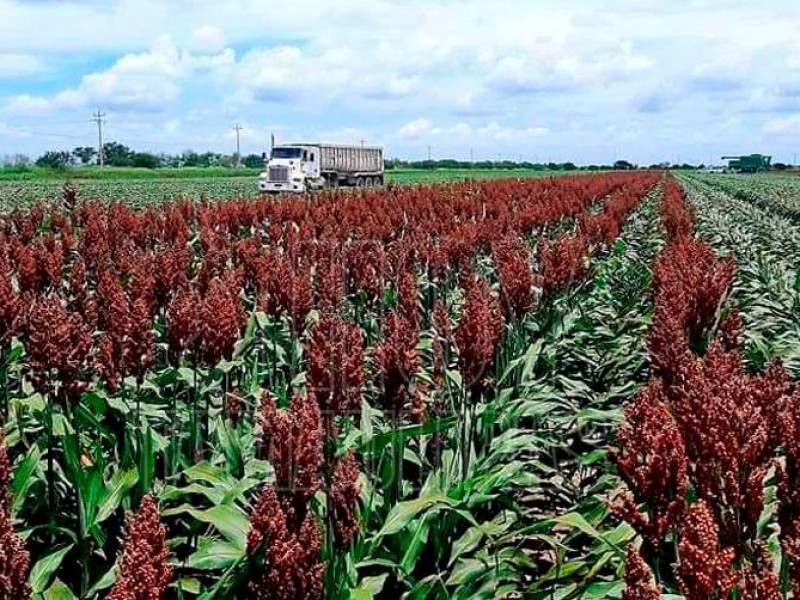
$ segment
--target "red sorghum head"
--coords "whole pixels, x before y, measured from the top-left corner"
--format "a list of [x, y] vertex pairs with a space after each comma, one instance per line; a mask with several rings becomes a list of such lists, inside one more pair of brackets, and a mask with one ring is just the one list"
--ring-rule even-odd
[[165, 595], [167, 587], [171, 581], [173, 572], [167, 561], [169, 554], [165, 541], [166, 531], [160, 521], [158, 508], [151, 495], [146, 495], [142, 500], [138, 512], [128, 517], [127, 529], [119, 565], [119, 572], [116, 582], [107, 600], [161, 600]]

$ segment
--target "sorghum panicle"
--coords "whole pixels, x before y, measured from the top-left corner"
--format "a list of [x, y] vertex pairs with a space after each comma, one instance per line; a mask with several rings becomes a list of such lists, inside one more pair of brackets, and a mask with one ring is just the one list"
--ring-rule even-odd
[[158, 508], [152, 496], [146, 495], [142, 500], [138, 512], [128, 517], [126, 536], [124, 541], [117, 580], [107, 600], [161, 600], [165, 595], [167, 587], [172, 579], [173, 572], [167, 561], [169, 554], [166, 544], [166, 530], [160, 521]]
[[4, 433], [0, 428], [0, 597], [11, 599], [27, 599], [31, 597], [31, 588], [27, 581], [29, 565], [29, 554], [25, 548], [24, 542], [14, 530], [10, 511], [12, 470], [5, 441]]
[[484, 279], [475, 277], [468, 284], [464, 314], [455, 331], [455, 343], [459, 352], [459, 361], [465, 386], [474, 392], [478, 392], [483, 389], [485, 377], [493, 362], [494, 354], [501, 337], [503, 328], [503, 318], [497, 302], [492, 295], [489, 286]]
[[628, 550], [625, 573], [625, 588], [622, 595], [622, 600], [660, 600], [661, 595], [656, 585], [654, 577], [650, 568], [642, 558], [638, 550], [631, 546]]
[[308, 388], [319, 403], [323, 414], [352, 412], [360, 410], [362, 389], [366, 380], [366, 371], [364, 367], [364, 357], [363, 336], [360, 328], [356, 325], [345, 322], [335, 315], [323, 315], [313, 328], [308, 343]]

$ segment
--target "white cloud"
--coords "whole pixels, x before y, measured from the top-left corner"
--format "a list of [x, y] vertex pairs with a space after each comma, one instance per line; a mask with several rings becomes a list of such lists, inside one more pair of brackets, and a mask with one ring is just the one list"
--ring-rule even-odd
[[398, 129], [397, 134], [398, 138], [411, 139], [419, 138], [437, 133], [438, 131], [428, 119], [420, 117], [403, 125]]
[[539, 137], [546, 135], [548, 131], [547, 127], [535, 126], [527, 126], [519, 128], [500, 125], [497, 121], [492, 121], [480, 128], [477, 132], [480, 137], [497, 141], [506, 141], [521, 140]]
[[46, 66], [41, 58], [29, 54], [13, 53], [0, 53], [0, 79], [25, 78], [40, 74], [46, 70]]
[[784, 117], [773, 118], [766, 121], [763, 128], [764, 132], [770, 134], [791, 136], [800, 135], [800, 114], [795, 114]]
[[225, 36], [223, 31], [219, 28], [212, 25], [204, 25], [194, 30], [194, 41], [203, 49], [210, 52], [215, 52], [220, 50], [224, 47], [225, 41]]
[[179, 101], [183, 81], [200, 72], [213, 72], [233, 63], [235, 59], [232, 50], [226, 50], [214, 55], [193, 55], [178, 48], [169, 36], [163, 36], [157, 40], [148, 52], [123, 55], [109, 69], [84, 75], [77, 87], [64, 90], [49, 98], [25, 94], [12, 97], [6, 104], [6, 110], [18, 113], [76, 109], [93, 106], [117, 110], [160, 111]]
[[433, 136], [470, 138], [477, 140], [491, 140], [504, 142], [509, 141], [520, 141], [544, 136], [548, 134], [548, 128], [541, 126], [527, 126], [517, 127], [502, 125], [498, 121], [493, 120], [479, 127], [474, 127], [468, 123], [461, 121], [455, 123], [451, 126], [445, 127], [435, 126], [430, 120], [421, 117], [405, 124], [398, 129], [396, 136], [401, 139], [416, 139]]

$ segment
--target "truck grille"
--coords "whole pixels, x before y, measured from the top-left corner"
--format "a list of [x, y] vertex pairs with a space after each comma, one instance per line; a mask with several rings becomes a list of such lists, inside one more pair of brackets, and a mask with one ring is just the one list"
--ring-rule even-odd
[[269, 167], [269, 181], [272, 182], [287, 183], [289, 180], [289, 171], [287, 167], [279, 166]]

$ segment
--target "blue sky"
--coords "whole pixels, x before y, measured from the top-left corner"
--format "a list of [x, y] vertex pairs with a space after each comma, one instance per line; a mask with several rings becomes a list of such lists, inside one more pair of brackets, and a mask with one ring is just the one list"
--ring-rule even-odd
[[766, 152], [789, 162], [800, 149], [800, 13], [793, 0], [774, 0], [758, 3], [735, 0], [539, 1], [308, 0], [298, 3], [251, 0], [27, 0], [0, 0], [0, 156], [20, 152], [34, 156], [44, 150], [95, 144], [91, 113], [99, 108], [107, 113], [106, 137], [143, 150], [177, 152], [187, 149], [233, 151], [233, 125], [241, 122], [243, 152], [262, 152], [272, 132], [281, 140], [365, 141], [386, 146], [388, 156], [425, 158], [429, 144], [435, 157], [488, 158], [597, 162], [625, 158], [642, 163], [670, 160], [706, 162], [727, 153]]

